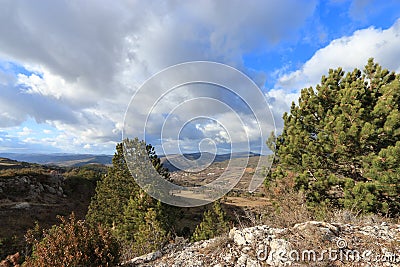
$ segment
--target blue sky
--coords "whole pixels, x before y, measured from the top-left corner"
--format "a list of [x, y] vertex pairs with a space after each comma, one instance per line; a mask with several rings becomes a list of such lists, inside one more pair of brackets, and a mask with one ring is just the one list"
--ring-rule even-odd
[[[196, 60], [214, 61], [235, 67], [247, 75], [261, 88], [271, 107], [277, 130], [282, 129], [282, 115], [298, 97], [302, 88], [316, 85], [329, 68], [341, 66], [346, 70], [363, 67], [369, 57], [374, 57], [378, 63], [393, 71], [400, 71], [400, 1], [346, 0], [304, 1], [287, 0], [255, 1], [117, 1], [48, 1], [1, 1], [0, 9], [0, 152], [31, 152], [42, 153], [57, 152], [113, 154], [116, 143], [121, 140], [125, 112], [132, 96], [148, 78], [167, 67], [180, 63]], [[185, 152], [196, 151], [201, 140], [214, 140], [222, 149], [231, 147], [229, 142], [235, 140], [235, 128], [230, 139], [217, 121], [201, 119], [188, 124], [181, 121], [182, 135], [175, 141], [173, 137], [162, 140], [158, 132], [152, 132], [146, 141], [157, 145], [158, 152], [162, 153], [160, 145], [173, 146], [181, 145]], [[155, 122], [160, 124], [170, 108], [177, 104], [185, 92], [187, 99], [208, 91], [200, 88], [190, 88], [162, 99], [162, 104], [153, 115]], [[241, 115], [247, 113], [233, 98], [221, 91], [212, 96], [236, 108]], [[215, 110], [216, 118], [231, 118], [214, 107], [206, 106], [207, 110]], [[246, 130], [251, 133], [254, 129], [250, 117]], [[144, 101], [151, 101], [152, 92], [148, 92], [149, 99]]]

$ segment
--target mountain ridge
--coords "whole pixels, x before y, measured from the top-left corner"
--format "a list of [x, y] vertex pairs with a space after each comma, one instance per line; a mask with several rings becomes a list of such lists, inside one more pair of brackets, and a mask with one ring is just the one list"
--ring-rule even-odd
[[[41, 164], [46, 165], [54, 165], [62, 167], [78, 167], [90, 164], [100, 164], [110, 166], [112, 162], [113, 155], [99, 154], [83, 154], [61, 153], [0, 153], [0, 158], [5, 158], [22, 162]], [[220, 162], [231, 159], [236, 158], [259, 156], [259, 154], [251, 152], [233, 152], [235, 153], [217, 154], [212, 162]], [[166, 168], [168, 168], [170, 172], [180, 170], [168, 161], [168, 158], [176, 158], [182, 155], [178, 154], [172, 154], [170, 155], [160, 155], [159, 157]], [[182, 156], [189, 160], [195, 160], [200, 158], [201, 153], [187, 153]], [[205, 153], [212, 155], [211, 153], [205, 152]]]

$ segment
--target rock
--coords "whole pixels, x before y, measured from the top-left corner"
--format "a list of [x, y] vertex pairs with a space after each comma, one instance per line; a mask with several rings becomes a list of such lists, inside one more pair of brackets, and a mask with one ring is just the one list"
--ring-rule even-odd
[[[189, 267], [212, 266], [216, 267], [223, 266], [248, 267], [275, 266], [308, 266], [299, 262], [302, 252], [321, 249], [321, 244], [333, 249], [343, 248], [360, 249], [376, 249], [375, 253], [385, 254], [390, 252], [399, 253], [393, 250], [393, 242], [400, 242], [400, 225], [393, 225], [388, 223], [373, 225], [356, 225], [311, 221], [297, 224], [290, 228], [274, 228], [264, 225], [241, 229], [233, 228], [229, 233], [229, 238], [225, 243], [217, 238], [191, 243], [181, 240], [177, 242], [185, 245], [170, 244], [160, 252], [149, 254], [133, 259], [130, 263], [135, 265], [123, 265], [121, 266], [160, 267]], [[299, 247], [299, 242], [308, 236], [322, 239], [324, 243], [317, 243], [314, 247]], [[352, 265], [340, 265], [339, 261], [324, 262], [323, 266], [354, 266]], [[377, 248], [368, 246], [372, 245], [371, 238], [382, 241]], [[400, 266], [400, 265], [387, 264], [373, 266]], [[311, 243], [306, 242], [307, 246]]]
[[21, 177], [20, 179], [22, 183], [26, 183], [29, 184], [30, 182], [30, 181], [29, 177], [25, 176]]
[[124, 263], [124, 264], [129, 266], [129, 264], [134, 265], [145, 263], [156, 260], [158, 258], [162, 256], [162, 255], [161, 251], [158, 251], [151, 253], [141, 256], [135, 258], [131, 260]]
[[319, 229], [325, 232], [329, 230], [332, 234], [337, 235], [339, 234], [339, 228], [336, 226], [332, 224], [324, 222], [314, 221], [308, 221], [308, 222], [296, 224], [293, 228], [298, 230], [303, 231], [310, 228]]
[[22, 202], [17, 204], [12, 208], [19, 209], [28, 209], [30, 208], [30, 204], [27, 202]]
[[38, 183], [36, 188], [38, 188], [36, 189], [40, 192], [43, 192], [44, 190], [44, 188], [42, 184], [40, 183]]
[[45, 191], [46, 189], [49, 193], [54, 194], [56, 194], [57, 193], [56, 189], [50, 186], [46, 185], [44, 185]]
[[259, 267], [261, 266], [259, 262], [258, 264], [258, 261], [254, 259], [248, 258], [246, 263], [246, 267]]
[[228, 263], [233, 263], [234, 259], [234, 257], [232, 253], [228, 253], [222, 257], [223, 260]]
[[248, 253], [253, 249], [251, 247], [245, 246], [247, 247], [243, 247], [241, 251], [243, 252], [241, 253]]
[[57, 195], [62, 197], [63, 195], [63, 190], [61, 186], [59, 186], [57, 191]]
[[267, 257], [266, 263], [272, 266], [284, 266], [290, 263], [287, 256], [291, 250], [291, 245], [288, 241], [281, 239], [273, 239], [269, 244], [268, 259]]
[[339, 234], [340, 230], [338, 226], [329, 223], [316, 221], [308, 221], [308, 222], [296, 224], [293, 228], [295, 230], [301, 232], [307, 232], [307, 231], [311, 232], [316, 231], [320, 232], [324, 239], [331, 241], [335, 239]]
[[246, 254], [242, 254], [237, 261], [236, 265], [234, 266], [243, 267], [241, 266], [246, 266], [247, 262], [248, 255]]
[[233, 239], [235, 243], [239, 246], [243, 246], [247, 244], [245, 237], [245, 236], [241, 231], [237, 230], [236, 229], [233, 235]]

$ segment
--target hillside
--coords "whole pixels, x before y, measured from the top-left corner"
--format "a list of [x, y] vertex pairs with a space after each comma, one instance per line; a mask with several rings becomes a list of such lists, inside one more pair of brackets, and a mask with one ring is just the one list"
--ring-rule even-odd
[[[42, 228], [48, 228], [60, 222], [56, 215], [67, 216], [72, 212], [80, 219], [85, 217], [90, 200], [94, 193], [96, 182], [107, 170], [106, 166], [93, 164], [77, 167], [63, 167], [51, 165], [42, 165], [34, 163], [22, 162], [5, 158], [0, 158], [0, 214], [2, 222], [0, 229], [0, 260], [24, 247], [24, 235], [28, 229], [32, 229], [37, 221]], [[261, 197], [246, 197], [237, 193], [246, 188], [239, 182], [238, 189], [225, 198], [224, 207], [230, 220], [234, 220], [236, 215], [244, 216], [242, 207], [252, 209], [268, 204], [269, 199]], [[193, 231], [202, 218], [203, 213], [206, 207], [182, 208], [180, 215], [180, 222], [177, 226], [177, 232], [182, 235], [187, 235]], [[221, 161], [212, 164], [209, 170], [195, 174], [191, 179], [199, 181], [199, 177], [205, 177], [206, 183], [219, 175], [220, 169], [227, 165], [227, 161]], [[171, 173], [174, 182], [179, 183], [190, 182], [183, 172], [176, 171]], [[250, 157], [250, 166], [256, 162], [256, 157]], [[244, 177], [244, 181], [248, 183], [249, 172]]]
[[0, 170], [11, 169], [15, 169], [28, 168], [33, 166], [35, 165], [27, 162], [21, 162], [7, 158], [0, 157]]
[[208, 161], [215, 163], [227, 161], [231, 159], [246, 158], [250, 158], [260, 156], [260, 155], [255, 153], [241, 152], [232, 153], [224, 154], [219, 154], [215, 155], [207, 152], [203, 153], [204, 154], [198, 153], [190, 153], [181, 155], [175, 154], [177, 155], [170, 155], [166, 156], [164, 155], [160, 156], [161, 161], [164, 167], [168, 169], [171, 172], [180, 171], [178, 170], [183, 169], [193, 167], [193, 162], [189, 165], [185, 163], [183, 159], [194, 161], [192, 160], [198, 160], [202, 154], [204, 160], [203, 163], [204, 167]]
[[48, 228], [55, 224], [59, 223], [57, 215], [67, 216], [73, 211], [78, 218], [84, 218], [90, 200], [94, 193], [96, 182], [101, 174], [105, 172], [105, 167], [100, 165], [77, 168], [64, 168], [53, 166], [46, 166], [24, 162], [20, 162], [4, 158], [0, 158], [0, 216], [1, 220], [0, 235], [0, 258], [20, 250], [24, 245], [24, 234], [38, 222], [41, 227]]

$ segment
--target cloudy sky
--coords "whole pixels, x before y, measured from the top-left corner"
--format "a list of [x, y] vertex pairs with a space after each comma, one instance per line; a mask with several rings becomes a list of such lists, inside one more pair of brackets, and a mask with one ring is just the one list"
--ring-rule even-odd
[[[297, 98], [301, 89], [319, 82], [321, 75], [326, 74], [329, 68], [341, 66], [346, 70], [363, 67], [369, 57], [374, 57], [378, 63], [391, 70], [400, 71], [400, 2], [396, 0], [379, 1], [367, 0], [337, 0], [315, 1], [283, 0], [255, 1], [216, 0], [188, 1], [141, 1], [69, 0], [9, 1], [3, 0], [0, 4], [0, 152], [43, 152], [102, 153], [113, 154], [116, 142], [121, 140], [125, 113], [132, 97], [146, 80], [169, 66], [190, 61], [214, 61], [235, 67], [251, 78], [261, 89], [270, 103], [278, 132], [282, 127], [281, 116]], [[246, 135], [251, 137], [253, 118], [247, 116], [245, 105], [221, 89], [213, 90], [202, 85], [192, 85], [163, 97], [153, 110], [147, 128], [149, 132], [149, 142], [160, 144], [160, 135], [150, 131], [154, 121], [158, 125], [168, 116], [167, 107], [172, 108], [194, 96], [205, 97], [207, 92], [216, 100], [223, 101], [245, 117]], [[180, 140], [187, 151], [197, 150], [197, 141], [212, 139], [222, 146], [240, 137], [224, 132], [221, 121], [230, 121], [233, 128], [235, 121], [225, 109], [212, 108], [212, 100], [205, 109], [214, 111], [216, 120], [199, 118], [192, 122], [176, 117], [182, 123]], [[170, 146], [175, 138], [164, 136]], [[148, 98], [154, 96], [149, 88]]]

